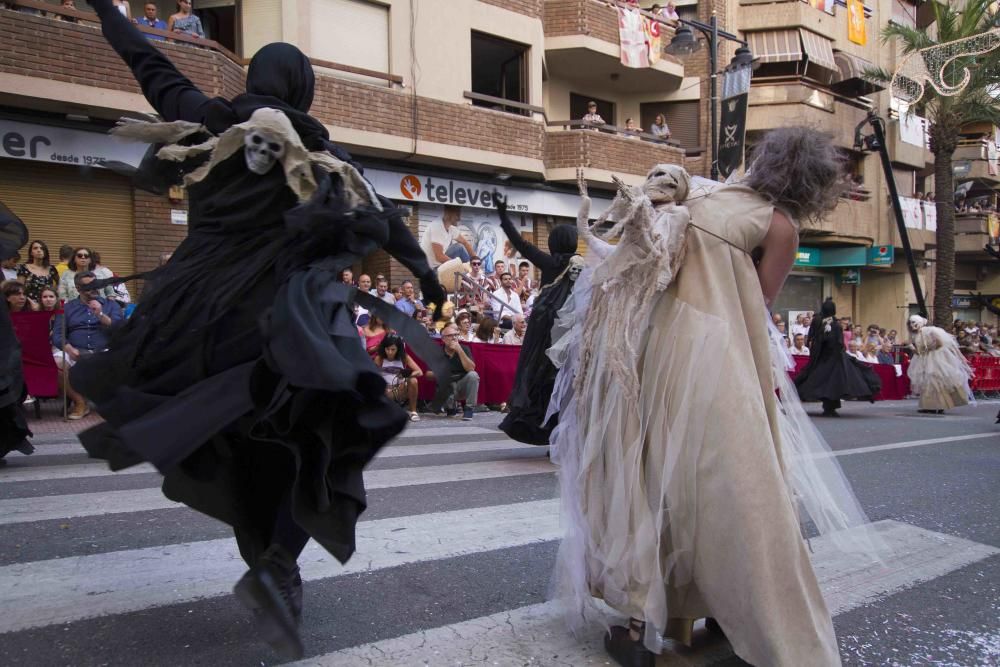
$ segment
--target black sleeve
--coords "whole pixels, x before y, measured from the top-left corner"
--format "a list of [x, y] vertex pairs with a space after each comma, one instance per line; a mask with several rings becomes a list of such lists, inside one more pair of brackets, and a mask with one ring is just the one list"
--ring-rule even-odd
[[[385, 250], [402, 264], [415, 276], [420, 279], [431, 271], [427, 258], [416, 239], [410, 231], [401, 213], [397, 212], [389, 218], [389, 237], [384, 246]], [[394, 207], [390, 201], [380, 196], [379, 198], [383, 206], [388, 209]]]
[[[106, 39], [132, 71], [146, 98], [156, 111], [167, 121], [181, 120], [209, 124], [209, 119], [220, 113], [224, 116], [229, 104], [218, 98], [209, 98], [184, 76], [175, 67], [133, 24], [118, 11], [110, 0], [89, 0], [102, 22], [102, 31]], [[214, 133], [225, 128], [209, 127]]]
[[839, 351], [845, 351], [846, 347], [844, 343], [844, 338], [842, 326], [837, 322], [833, 322], [831, 326], [831, 331], [828, 337], [827, 343], [831, 345]]
[[540, 269], [545, 273], [553, 272], [556, 268], [556, 263], [550, 255], [542, 251], [530, 243], [525, 241], [513, 224], [508, 215], [500, 213], [501, 226], [508, 238], [511, 244], [522, 256]]

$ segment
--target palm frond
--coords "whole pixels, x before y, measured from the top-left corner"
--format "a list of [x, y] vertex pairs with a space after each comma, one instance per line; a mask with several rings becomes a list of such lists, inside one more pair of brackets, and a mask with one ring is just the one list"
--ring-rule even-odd
[[901, 42], [903, 53], [911, 53], [935, 45], [937, 42], [930, 37], [926, 31], [916, 29], [893, 23], [891, 23], [883, 29], [881, 37], [883, 44], [887, 44], [895, 38]]
[[884, 69], [879, 67], [865, 67], [862, 73], [864, 78], [869, 81], [879, 83], [890, 83], [893, 77], [893, 72]]

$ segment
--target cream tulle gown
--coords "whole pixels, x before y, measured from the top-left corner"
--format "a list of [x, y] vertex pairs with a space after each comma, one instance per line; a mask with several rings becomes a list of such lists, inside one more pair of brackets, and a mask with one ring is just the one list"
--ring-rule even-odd
[[[593, 281], [590, 304], [570, 303], [581, 326], [590, 320], [579, 354], [564, 354], [562, 372], [577, 376], [576, 387], [553, 399], [566, 410], [553, 437], [554, 459], [559, 465], [567, 532], [556, 569], [557, 594], [569, 604], [571, 625], [582, 625], [594, 595], [625, 615], [647, 621], [646, 645], [655, 651], [668, 619], [716, 617], [738, 655], [754, 665], [820, 666], [841, 664], [831, 619], [810, 563], [796, 505], [842, 548], [870, 555], [876, 548], [865, 528], [866, 519], [824, 442], [805, 414], [785, 373], [786, 353], [769, 335], [769, 319], [750, 252], [761, 243], [769, 227], [774, 208], [748, 188], [728, 185], [712, 192], [694, 190], [686, 202], [691, 222], [668, 212], [656, 216], [653, 239], [667, 239], [686, 226], [686, 251], [652, 252], [634, 266], [603, 273], [598, 265], [590, 276]], [[664, 278], [669, 287], [654, 294], [647, 308], [632, 309], [637, 344], [630, 357], [622, 320], [595, 316], [601, 299], [615, 299], [616, 289], [630, 289], [628, 280]], [[615, 266], [615, 253], [601, 263]], [[566, 376], [556, 384], [566, 390]], [[614, 276], [625, 278], [616, 288]], [[786, 400], [778, 403], [776, 388]]]

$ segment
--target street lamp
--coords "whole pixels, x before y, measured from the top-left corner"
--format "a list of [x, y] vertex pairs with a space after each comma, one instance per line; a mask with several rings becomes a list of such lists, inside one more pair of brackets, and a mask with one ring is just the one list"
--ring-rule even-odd
[[674, 38], [664, 51], [683, 60], [699, 50], [701, 45], [691, 29], [696, 29], [704, 35], [709, 45], [711, 150], [711, 178], [717, 181], [719, 176], [718, 161], [718, 95], [717, 78], [719, 37], [741, 44], [726, 71], [741, 74], [735, 81], [742, 82], [744, 71], [746, 75], [746, 89], [749, 90], [749, 75], [753, 58], [746, 41], [726, 31], [719, 30], [714, 11], [708, 24], [693, 20], [680, 19], [680, 26], [676, 31]]

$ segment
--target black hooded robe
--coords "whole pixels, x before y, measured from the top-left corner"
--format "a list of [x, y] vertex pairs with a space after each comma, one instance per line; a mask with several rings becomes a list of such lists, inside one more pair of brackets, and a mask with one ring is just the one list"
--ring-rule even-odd
[[501, 213], [501, 225], [515, 249], [526, 259], [541, 269], [542, 288], [534, 303], [527, 330], [519, 355], [514, 385], [508, 403], [509, 412], [498, 427], [510, 437], [524, 443], [543, 446], [549, 445], [549, 436], [558, 423], [558, 415], [554, 415], [546, 422], [545, 417], [558, 371], [546, 354], [551, 344], [552, 329], [558, 313], [573, 289], [573, 281], [566, 270], [577, 249], [577, 229], [569, 225], [559, 225], [551, 231], [548, 241], [551, 254], [543, 252], [523, 239], [507, 215]]
[[842, 327], [834, 317], [830, 323], [830, 331], [826, 331], [821, 317], [814, 317], [807, 337], [810, 350], [810, 362], [794, 379], [801, 401], [824, 401], [824, 408], [839, 409], [841, 399], [871, 401], [881, 388], [881, 380], [874, 370], [847, 353], [845, 348]]
[[[26, 439], [32, 435], [24, 416], [22, 405], [27, 393], [23, 378], [21, 348], [5, 303], [0, 308], [0, 459], [12, 451], [29, 447]], [[21, 220], [2, 204], [0, 204], [0, 257], [8, 257], [14, 254], [27, 242], [28, 234], [27, 229]]]
[[[149, 460], [164, 474], [164, 495], [234, 526], [247, 562], [269, 546], [279, 506], [287, 502], [296, 523], [343, 563], [355, 550], [355, 525], [366, 504], [362, 470], [384, 444], [403, 429], [408, 415], [384, 396], [384, 382], [362, 346], [352, 322], [351, 300], [360, 296], [336, 280], [337, 273], [381, 246], [419, 277], [431, 270], [398, 210], [383, 198], [381, 211], [371, 205], [347, 211], [340, 177], [313, 167], [318, 192], [300, 205], [279, 167], [261, 176], [248, 171], [241, 151], [216, 166], [203, 181], [189, 188], [189, 233], [165, 266], [147, 275], [147, 293], [129, 321], [113, 335], [110, 351], [81, 360], [71, 372], [72, 385], [93, 401], [106, 421], [79, 436], [90, 455], [107, 460], [114, 471]], [[259, 51], [248, 68], [247, 93], [230, 100], [206, 97], [106, 0], [92, 0], [107, 39], [132, 70], [147, 99], [166, 121], [183, 120], [201, 123], [216, 136], [264, 106], [285, 112], [308, 150], [327, 150], [346, 162], [351, 157], [330, 142], [324, 126], [306, 113], [312, 101], [314, 77], [308, 58], [289, 44], [270, 44]]]

